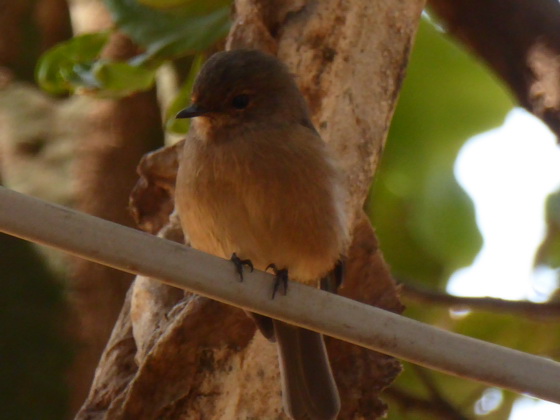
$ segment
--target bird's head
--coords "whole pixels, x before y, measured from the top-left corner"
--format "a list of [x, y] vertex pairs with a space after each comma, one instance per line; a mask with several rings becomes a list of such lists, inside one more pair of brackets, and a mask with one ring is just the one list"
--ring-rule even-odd
[[214, 54], [203, 66], [194, 84], [190, 106], [177, 114], [177, 118], [195, 118], [195, 126], [201, 131], [218, 135], [221, 130], [249, 129], [253, 126], [261, 124], [303, 123], [309, 125], [309, 115], [305, 101], [287, 67], [275, 57], [256, 50], [234, 50]]

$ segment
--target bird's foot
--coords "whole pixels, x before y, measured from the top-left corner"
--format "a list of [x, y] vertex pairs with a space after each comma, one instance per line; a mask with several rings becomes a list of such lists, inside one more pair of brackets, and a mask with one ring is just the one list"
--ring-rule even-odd
[[241, 282], [244, 280], [243, 275], [244, 266], [249, 267], [251, 273], [254, 269], [252, 262], [248, 259], [241, 259], [237, 256], [235, 252], [231, 255], [230, 261], [234, 264], [236, 271], [239, 276]]
[[288, 287], [288, 280], [289, 278], [287, 269], [278, 269], [274, 263], [267, 265], [266, 271], [272, 269], [275, 276], [272, 297], [273, 300], [280, 287], [282, 287], [282, 295], [286, 295]]

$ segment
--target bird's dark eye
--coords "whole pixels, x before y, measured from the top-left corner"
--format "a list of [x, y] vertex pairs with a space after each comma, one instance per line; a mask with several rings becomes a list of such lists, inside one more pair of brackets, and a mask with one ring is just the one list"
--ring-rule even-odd
[[241, 94], [236, 96], [232, 99], [232, 106], [237, 109], [245, 109], [249, 104], [250, 100], [249, 95], [245, 94]]

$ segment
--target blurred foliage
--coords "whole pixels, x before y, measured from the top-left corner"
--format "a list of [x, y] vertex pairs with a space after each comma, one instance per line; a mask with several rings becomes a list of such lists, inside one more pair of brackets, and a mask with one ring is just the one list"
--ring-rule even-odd
[[102, 50], [109, 38], [109, 32], [102, 32], [78, 36], [73, 38], [54, 47], [42, 56], [37, 66], [37, 72], [36, 76], [39, 84], [43, 89], [52, 94], [60, 94], [80, 88], [84, 89], [88, 87], [92, 90], [101, 86], [101, 84], [92, 73], [93, 68]]
[[[560, 331], [555, 323], [539, 322], [509, 315], [484, 312], [475, 312], [461, 316], [450, 316], [449, 310], [442, 308], [430, 308], [414, 306], [414, 317], [427, 323], [423, 315], [427, 309], [430, 318], [437, 320], [435, 325], [448, 330], [530, 353], [556, 358], [560, 357]], [[418, 368], [408, 363], [404, 363], [404, 370], [393, 385], [397, 389], [427, 401], [433, 401], [437, 406], [437, 401], [430, 393], [430, 388], [434, 387], [445, 401], [454, 407], [457, 413], [463, 415], [465, 419], [483, 418], [487, 420], [503, 420], [508, 419], [513, 404], [519, 396], [512, 392], [500, 390], [502, 401], [496, 405], [494, 410], [484, 411], [482, 401], [486, 392], [491, 388], [486, 385], [428, 370], [422, 375], [418, 375]], [[418, 420], [440, 418], [434, 415], [434, 411], [424, 411], [416, 409], [414, 405], [403, 407], [401, 399], [393, 397], [388, 392], [385, 398], [391, 407], [388, 420]], [[423, 375], [429, 376], [429, 384], [424, 380]]]
[[154, 83], [156, 71], [165, 61], [180, 57], [191, 56], [205, 51], [224, 38], [229, 29], [231, 0], [214, 0], [210, 1], [192, 0], [156, 2], [131, 0], [104, 0], [118, 29], [124, 33], [143, 50], [140, 54], [126, 61], [111, 61], [101, 57], [104, 48], [110, 40], [110, 32], [105, 32], [81, 35], [59, 45], [46, 52], [38, 63], [36, 71], [37, 80], [42, 88], [53, 94], [72, 92], [95, 94], [102, 97], [123, 97], [138, 91], [150, 89]]
[[[381, 164], [372, 190], [368, 207], [385, 256], [397, 278], [423, 285], [433, 289], [443, 289], [451, 273], [463, 266], [470, 264], [481, 246], [481, 239], [475, 221], [472, 203], [454, 179], [453, 167], [459, 150], [470, 137], [499, 125], [512, 107], [510, 96], [482, 64], [447, 37], [434, 25], [426, 19], [421, 24]], [[444, 307], [409, 302], [405, 315], [445, 329], [535, 354], [559, 357], [560, 333], [554, 323], [541, 323], [514, 316], [480, 312], [457, 316]], [[485, 410], [485, 399], [490, 389], [482, 384], [430, 371], [420, 376], [416, 367], [405, 362], [405, 370], [393, 386], [398, 390], [437, 405], [437, 396], [431, 394], [431, 386], [462, 418], [483, 418], [489, 420], [507, 420], [517, 394], [493, 389], [493, 398], [502, 398], [492, 410]], [[560, 251], [560, 192], [549, 197], [547, 209], [549, 233], [536, 260], [540, 263], [558, 267]], [[434, 411], [425, 411], [413, 404], [405, 407], [402, 399], [388, 393], [386, 398], [391, 407], [388, 419], [438, 419]]]
[[[425, 401], [431, 402], [435, 406], [440, 407], [445, 404], [450, 412], [447, 416], [436, 415], [437, 411], [430, 408], [425, 410], [419, 409], [419, 405], [410, 404], [407, 408], [402, 405], [398, 397], [388, 397], [387, 401], [390, 407], [387, 420], [423, 420], [446, 419], [466, 419], [483, 418], [487, 420], [507, 420], [510, 414], [512, 406], [517, 396], [513, 393], [493, 388], [474, 382], [435, 373], [429, 370], [412, 365], [404, 362], [404, 370], [398, 381], [392, 386], [402, 391], [407, 392]], [[499, 400], [495, 402], [493, 407], [481, 407], [482, 400], [489, 390], [495, 391]], [[437, 396], [431, 393], [430, 386], [437, 390]]]
[[[152, 6], [157, 2], [151, 2], [132, 0], [103, 0], [110, 11], [117, 28], [126, 34], [137, 44], [145, 48], [147, 52], [133, 60], [142, 63], [159, 63], [163, 60], [196, 53], [207, 49], [226, 36], [230, 25], [229, 17], [231, 6], [231, 0], [200, 0], [166, 1], [157, 6]], [[145, 4], [151, 3], [151, 7]], [[168, 6], [162, 7], [164, 3]]]
[[0, 267], [2, 290], [0, 297], [0, 404], [0, 419], [13, 420], [44, 419], [60, 420], [67, 414], [67, 393], [65, 371], [70, 365], [71, 351], [64, 337], [63, 324], [63, 298], [61, 286], [51, 274], [34, 246], [27, 242], [4, 234], [0, 234]]
[[457, 269], [470, 264], [481, 246], [481, 238], [475, 223], [472, 203], [453, 176], [453, 165], [459, 150], [468, 138], [480, 132], [499, 125], [512, 107], [512, 101], [505, 91], [479, 62], [443, 35], [434, 25], [423, 19], [417, 37], [381, 164], [372, 190], [369, 208], [386, 258], [397, 276], [413, 279], [432, 286], [444, 285], [449, 275]]

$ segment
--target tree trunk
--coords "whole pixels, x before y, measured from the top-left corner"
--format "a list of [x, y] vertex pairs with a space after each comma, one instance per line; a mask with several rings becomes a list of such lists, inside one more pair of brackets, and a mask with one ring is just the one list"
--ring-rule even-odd
[[[74, 165], [77, 196], [77, 208], [87, 213], [131, 227], [134, 223], [128, 209], [128, 196], [136, 180], [136, 166], [142, 155], [163, 144], [162, 124], [155, 90], [147, 92], [136, 94], [120, 100], [96, 100], [92, 105]], [[74, 412], [78, 410], [87, 394], [98, 361], [110, 335], [133, 277], [129, 274], [77, 258], [73, 265], [72, 281], [70, 285], [69, 297], [76, 314], [73, 330], [80, 346], [70, 377], [72, 392], [71, 408]], [[105, 54], [108, 58], [119, 59], [132, 56], [138, 51], [124, 36], [117, 34], [110, 43]]]

